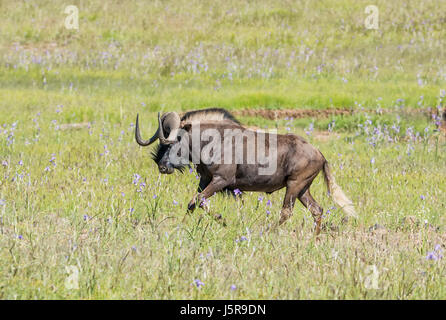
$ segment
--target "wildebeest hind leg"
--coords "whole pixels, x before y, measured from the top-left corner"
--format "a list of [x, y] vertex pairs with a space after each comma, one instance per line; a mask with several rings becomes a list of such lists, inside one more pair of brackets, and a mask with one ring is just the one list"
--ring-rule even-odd
[[[292, 211], [297, 197], [312, 213], [314, 217], [316, 212], [315, 206], [318, 206], [314, 200], [309, 193], [309, 188], [319, 172], [319, 170], [309, 177], [303, 178], [299, 176], [293, 179], [289, 179], [287, 182], [287, 188], [284, 200], [280, 218], [279, 225], [283, 223], [292, 215]], [[320, 219], [318, 219], [318, 220], [320, 224]]]
[[283, 223], [291, 217], [295, 202], [300, 190], [302, 189], [304, 184], [303, 183], [299, 183], [294, 180], [287, 182], [287, 187], [285, 196], [280, 216], [279, 225], [283, 224]]
[[320, 233], [321, 229], [321, 222], [322, 218], [323, 210], [319, 205], [314, 199], [311, 194], [309, 188], [307, 188], [304, 193], [299, 196], [299, 199], [304, 206], [309, 209], [312, 214], [313, 218], [315, 222], [315, 234], [316, 236]]

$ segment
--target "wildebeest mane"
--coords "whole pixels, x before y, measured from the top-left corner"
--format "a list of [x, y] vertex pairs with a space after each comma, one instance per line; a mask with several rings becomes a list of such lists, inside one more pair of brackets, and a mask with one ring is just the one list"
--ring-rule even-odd
[[187, 112], [181, 116], [181, 121], [184, 122], [205, 121], [209, 121], [228, 120], [240, 125], [240, 123], [231, 113], [224, 109], [220, 108], [207, 108], [209, 109], [196, 110]]
[[151, 152], [151, 158], [158, 164], [160, 161], [164, 153], [167, 151], [168, 147], [168, 146], [160, 144], [158, 144]]

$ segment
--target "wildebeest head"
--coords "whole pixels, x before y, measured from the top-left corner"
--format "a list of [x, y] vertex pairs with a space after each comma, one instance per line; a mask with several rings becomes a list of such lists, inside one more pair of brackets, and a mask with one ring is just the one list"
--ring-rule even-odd
[[138, 114], [136, 120], [135, 137], [138, 144], [142, 146], [147, 146], [159, 139], [160, 143], [152, 153], [153, 160], [157, 163], [160, 173], [167, 174], [173, 173], [175, 168], [182, 171], [187, 164], [189, 160], [181, 157], [180, 142], [184, 148], [189, 144], [187, 139], [181, 140], [187, 130], [181, 130], [190, 127], [190, 123], [211, 121], [216, 122], [229, 122], [240, 125], [237, 119], [230, 113], [224, 109], [216, 108], [211, 108], [207, 109], [197, 110], [187, 112], [180, 117], [177, 112], [168, 112], [162, 115], [158, 114], [158, 128], [154, 135], [148, 140], [142, 140], [140, 134]]
[[135, 133], [135, 137], [138, 144], [142, 146], [147, 146], [153, 143], [159, 138], [160, 143], [156, 149], [152, 153], [153, 160], [157, 163], [160, 173], [165, 174], [170, 174], [174, 172], [174, 169], [182, 170], [184, 165], [177, 163], [172, 163], [170, 156], [171, 151], [180, 141], [178, 135], [180, 127], [180, 116], [175, 112], [169, 112], [162, 115], [161, 117], [158, 112], [158, 128], [154, 135], [148, 140], [142, 140], [139, 128], [139, 117], [137, 114]]

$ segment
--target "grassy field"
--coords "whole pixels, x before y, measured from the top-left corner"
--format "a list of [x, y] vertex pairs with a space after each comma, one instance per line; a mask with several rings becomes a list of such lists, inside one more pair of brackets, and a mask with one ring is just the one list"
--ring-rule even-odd
[[[135, 1], [72, 1], [79, 9], [79, 30], [67, 30], [64, 26], [66, 1], [23, 1], [1, 0], [0, 13], [0, 299], [234, 299], [446, 299], [445, 245], [446, 241], [446, 142], [435, 113], [446, 105], [446, 27], [445, 1], [375, 1], [380, 17], [379, 30], [369, 30], [364, 27], [366, 1]], [[210, 198], [210, 208], [226, 217], [227, 227], [223, 227], [199, 209], [182, 223], [186, 208], [198, 184], [196, 171], [161, 176], [147, 149], [140, 148], [133, 138], [136, 113], [141, 115], [144, 138], [156, 131], [156, 112], [184, 110], [219, 106], [237, 112], [243, 109], [353, 109], [355, 114], [296, 119], [292, 118], [270, 120], [259, 117], [240, 116], [240, 120], [247, 125], [299, 134], [318, 147], [329, 161], [337, 181], [356, 205], [360, 218], [343, 225], [341, 212], [328, 197], [321, 176], [316, 179], [311, 192], [325, 209], [325, 220], [338, 229], [322, 231], [320, 242], [314, 239], [311, 214], [297, 202], [293, 217], [275, 232], [265, 232], [269, 225], [277, 221], [285, 190], [273, 194], [247, 193], [240, 199], [220, 195]], [[66, 124], [86, 124], [76, 130]]]

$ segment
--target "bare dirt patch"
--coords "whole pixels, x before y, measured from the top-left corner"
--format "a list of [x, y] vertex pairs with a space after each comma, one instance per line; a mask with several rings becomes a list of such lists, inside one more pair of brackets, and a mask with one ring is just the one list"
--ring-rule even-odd
[[271, 109], [244, 109], [246, 110], [241, 110], [233, 111], [234, 115], [249, 116], [259, 116], [268, 119], [273, 120], [282, 119], [288, 117], [298, 118], [317, 117], [327, 117], [335, 115], [350, 115], [354, 113], [352, 109], [327, 109], [323, 110], [305, 109], [279, 109], [275, 110]]
[[326, 118], [331, 116], [344, 115], [349, 115], [365, 113], [384, 114], [395, 113], [412, 115], [417, 114], [423, 115], [431, 118], [434, 116], [440, 117], [440, 124], [438, 127], [441, 132], [446, 136], [446, 108], [439, 114], [438, 109], [434, 108], [426, 108], [422, 109], [408, 108], [398, 110], [394, 109], [377, 109], [375, 110], [371, 109], [367, 110], [359, 109], [333, 108], [331, 109], [316, 110], [314, 109], [253, 109], [235, 110], [231, 112], [236, 116], [260, 117], [271, 120], [291, 118], [297, 119], [302, 118]]
[[[313, 117], [318, 118], [324, 118], [339, 115], [349, 115], [365, 113], [384, 114], [394, 113], [409, 114], [423, 114], [427, 116], [438, 115], [438, 112], [436, 108], [426, 108], [422, 109], [408, 108], [398, 110], [396, 109], [375, 109], [377, 110], [369, 109], [366, 110], [362, 109], [336, 108], [332, 108], [330, 109], [324, 109], [320, 110], [312, 109], [253, 109], [235, 110], [231, 112], [237, 116], [259, 116], [267, 119], [274, 120], [288, 118], [292, 117], [296, 119], [299, 118], [309, 118]], [[445, 127], [446, 127], [446, 109], [442, 116]]]
[[337, 134], [333, 132], [325, 131], [314, 131], [313, 134], [314, 139], [324, 142], [328, 141], [331, 139], [339, 139], [340, 136]]

